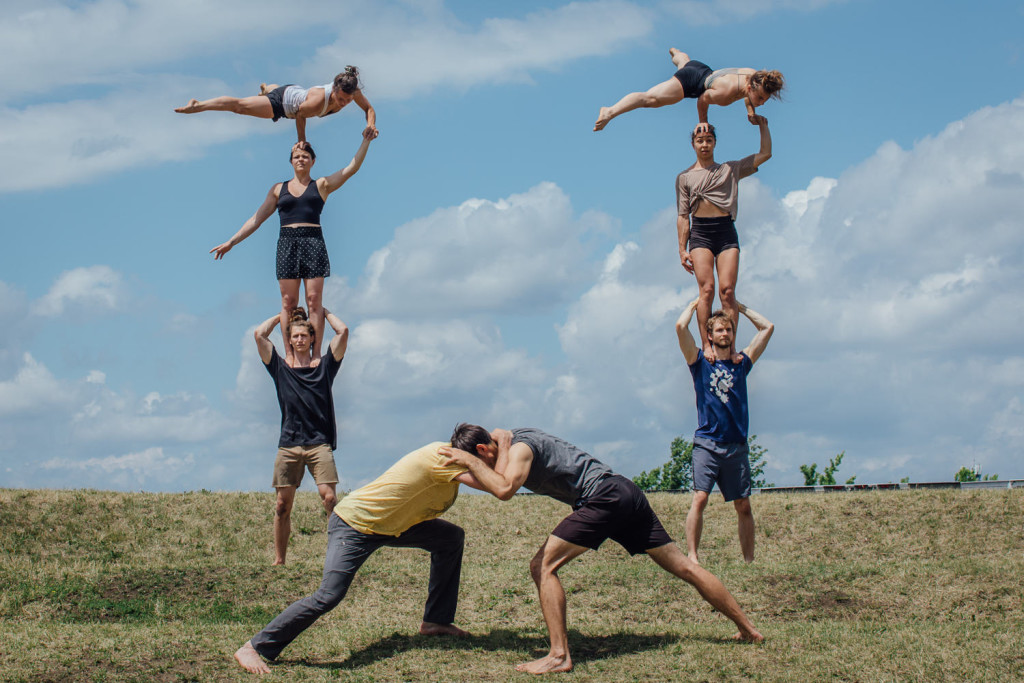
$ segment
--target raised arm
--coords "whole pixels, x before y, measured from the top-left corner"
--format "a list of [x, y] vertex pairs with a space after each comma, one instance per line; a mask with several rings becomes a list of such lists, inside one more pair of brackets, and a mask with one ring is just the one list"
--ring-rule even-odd
[[751, 122], [759, 126], [760, 134], [760, 151], [755, 156], [753, 162], [755, 169], [772, 157], [772, 142], [767, 120], [764, 116], [758, 115], [752, 115]]
[[374, 139], [380, 134], [375, 124], [376, 118], [374, 109], [360, 89], [357, 89], [354, 93], [353, 100], [365, 113], [367, 124], [363, 132], [364, 138]]
[[325, 308], [323, 308], [325, 319], [334, 331], [335, 335], [331, 342], [329, 347], [334, 359], [338, 361], [342, 360], [346, 352], [349, 333], [349, 329], [346, 324], [335, 315]]
[[688, 326], [696, 309], [699, 299], [692, 300], [680, 315], [676, 322], [676, 329], [679, 345], [687, 364], [690, 365], [698, 359], [698, 348], [694, 338], [690, 332]]
[[297, 142], [306, 142], [306, 117], [299, 113], [297, 113], [295, 119], [297, 138]]
[[739, 312], [747, 317], [758, 331], [748, 345], [743, 351], [751, 360], [752, 363], [756, 362], [765, 349], [774, 331], [774, 325], [768, 319], [741, 303], [737, 302]]
[[254, 333], [254, 337], [256, 342], [261, 359], [265, 365], [270, 363], [274, 349], [273, 343], [269, 339], [270, 334], [280, 321], [280, 314], [276, 313], [273, 317], [268, 319], [257, 327]]
[[263, 222], [273, 214], [276, 209], [280, 184], [275, 184], [270, 190], [262, 204], [253, 216], [249, 218], [231, 239], [211, 249], [210, 253], [215, 254], [215, 260], [221, 259], [236, 245], [245, 239], [258, 229]]
[[323, 183], [323, 187], [321, 194], [324, 198], [334, 191], [338, 189], [360, 169], [369, 147], [372, 137], [363, 136], [360, 146], [355, 155], [348, 165], [342, 169], [332, 174], [321, 179]]

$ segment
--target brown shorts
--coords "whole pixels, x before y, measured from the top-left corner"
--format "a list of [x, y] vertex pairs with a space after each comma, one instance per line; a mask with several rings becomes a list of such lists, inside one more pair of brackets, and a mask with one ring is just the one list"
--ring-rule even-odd
[[312, 446], [281, 447], [278, 451], [274, 467], [273, 488], [298, 487], [301, 483], [306, 467], [312, 473], [316, 484], [338, 484], [338, 477], [332, 450], [328, 444]]

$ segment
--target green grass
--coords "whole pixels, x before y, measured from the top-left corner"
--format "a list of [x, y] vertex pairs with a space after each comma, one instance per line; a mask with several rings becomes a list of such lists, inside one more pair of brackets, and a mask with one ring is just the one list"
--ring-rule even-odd
[[[577, 681], [683, 680], [838, 681], [971, 681], [1024, 680], [1024, 588], [1024, 491], [915, 491], [757, 496], [753, 500], [757, 525], [757, 562], [746, 566], [739, 555], [733, 508], [714, 495], [707, 513], [701, 553], [706, 566], [723, 580], [768, 639], [762, 646], [737, 645], [727, 639], [735, 630], [690, 588], [642, 557], [630, 558], [613, 543], [572, 563], [561, 572], [569, 602], [569, 629], [576, 671], [561, 678]], [[314, 493], [297, 496], [288, 566], [270, 567], [272, 493], [125, 494], [108, 492], [0, 490], [0, 681], [230, 681], [255, 679], [235, 665], [231, 653], [293, 600], [315, 591], [322, 567], [326, 522]], [[531, 555], [569, 508], [533, 495], [502, 503], [490, 497], [464, 495], [445, 517], [468, 530], [458, 623], [475, 635], [465, 640], [416, 636], [426, 592], [427, 555], [415, 550], [382, 548], [362, 569], [345, 601], [288, 648], [265, 681], [530, 680], [512, 667], [546, 651], [546, 634], [527, 566]], [[680, 539], [690, 495], [654, 494], [650, 499], [671, 534]]]

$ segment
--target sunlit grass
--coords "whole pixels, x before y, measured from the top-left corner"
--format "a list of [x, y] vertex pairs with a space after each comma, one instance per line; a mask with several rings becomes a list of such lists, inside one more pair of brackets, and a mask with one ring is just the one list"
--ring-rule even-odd
[[[707, 511], [701, 552], [706, 567], [721, 577], [769, 640], [761, 647], [729, 643], [733, 628], [692, 590], [642, 557], [632, 558], [612, 543], [573, 562], [561, 573], [569, 598], [569, 628], [576, 668], [571, 680], [714, 680], [983, 681], [1024, 679], [1024, 588], [1024, 491], [914, 491], [759, 496], [753, 499], [758, 526], [756, 563], [746, 566], [740, 556], [732, 507], [715, 495]], [[231, 653], [291, 601], [315, 591], [322, 567], [326, 522], [314, 493], [298, 495], [287, 567], [270, 567], [272, 493], [127, 494], [106, 492], [4, 490], [0, 492], [0, 681], [224, 681], [253, 679], [233, 663]], [[526, 495], [504, 504], [490, 497], [466, 495], [445, 516], [468, 530], [458, 623], [475, 635], [467, 640], [416, 637], [426, 592], [428, 558], [418, 550], [381, 549], [362, 569], [344, 603], [286, 649], [267, 681], [408, 680], [527, 680], [511, 667], [546, 650], [546, 633], [527, 566], [531, 556], [568, 508], [548, 499]], [[681, 539], [689, 495], [655, 494], [650, 499], [671, 534]]]

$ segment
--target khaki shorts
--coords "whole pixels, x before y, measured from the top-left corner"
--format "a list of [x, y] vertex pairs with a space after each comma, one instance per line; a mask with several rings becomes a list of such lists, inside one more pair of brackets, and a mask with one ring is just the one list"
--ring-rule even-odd
[[312, 473], [316, 484], [338, 484], [338, 477], [332, 451], [329, 445], [322, 444], [315, 446], [306, 446], [284, 447], [279, 448], [275, 462], [273, 482], [273, 488], [292, 487], [298, 487], [301, 483], [306, 467]]

